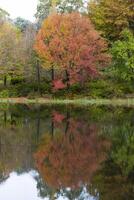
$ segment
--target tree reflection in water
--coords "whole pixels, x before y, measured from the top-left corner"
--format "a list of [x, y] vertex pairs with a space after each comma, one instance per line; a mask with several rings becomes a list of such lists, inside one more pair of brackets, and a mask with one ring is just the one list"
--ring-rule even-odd
[[[83, 120], [76, 120], [70, 117], [70, 113], [67, 113], [66, 117], [60, 113], [54, 112], [52, 119], [52, 133], [46, 133], [42, 139], [37, 151], [35, 155], [36, 166], [42, 178], [47, 184], [51, 188], [62, 191], [64, 195], [65, 191], [69, 196], [69, 191], [64, 188], [71, 188], [71, 191], [76, 190], [80, 195], [86, 186], [91, 184], [92, 178], [95, 172], [100, 168], [100, 164], [106, 159], [106, 150], [110, 147], [110, 143], [103, 138], [98, 136], [98, 131], [95, 125], [90, 125]], [[63, 129], [63, 120], [65, 125]]]
[[134, 113], [133, 108], [91, 107], [86, 111], [86, 109], [67, 107], [62, 108], [58, 107], [50, 108], [52, 107], [24, 106], [20, 105], [20, 106], [9, 107], [9, 109], [4, 107], [0, 110], [0, 182], [6, 184], [8, 178], [11, 172], [17, 172], [17, 175], [21, 175], [24, 173], [28, 173], [32, 170], [36, 170], [36, 176], [34, 175], [37, 184], [37, 188], [40, 198], [57, 199], [62, 196], [65, 199], [73, 199], [84, 200], [88, 199], [103, 200], [133, 200], [134, 198]]

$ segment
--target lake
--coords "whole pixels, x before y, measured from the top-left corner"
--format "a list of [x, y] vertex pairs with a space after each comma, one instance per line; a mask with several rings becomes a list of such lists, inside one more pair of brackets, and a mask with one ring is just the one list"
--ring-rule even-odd
[[83, 107], [69, 106], [17, 105], [8, 105], [4, 104], [0, 106], [0, 200], [77, 200], [134, 200], [134, 108], [122, 106], [118, 107], [112, 106], [94, 106]]

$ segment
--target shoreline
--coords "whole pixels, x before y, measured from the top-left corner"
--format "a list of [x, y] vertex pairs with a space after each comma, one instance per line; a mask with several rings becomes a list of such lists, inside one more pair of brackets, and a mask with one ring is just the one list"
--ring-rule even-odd
[[49, 104], [69, 105], [89, 106], [87, 105], [105, 105], [122, 106], [134, 106], [134, 98], [122, 99], [115, 98], [113, 99], [90, 99], [86, 98], [74, 99], [52, 99], [42, 98], [30, 99], [22, 97], [18, 98], [0, 98], [0, 103], [7, 104], [43, 104], [45, 105]]

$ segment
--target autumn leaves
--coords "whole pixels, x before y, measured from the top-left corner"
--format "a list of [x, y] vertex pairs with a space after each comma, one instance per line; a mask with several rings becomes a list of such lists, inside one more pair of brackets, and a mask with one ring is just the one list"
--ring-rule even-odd
[[89, 19], [77, 13], [70, 14], [57, 14], [51, 15], [44, 21], [42, 26], [38, 33], [36, 38], [35, 49], [38, 55], [42, 61], [42, 66], [46, 69], [53, 69], [54, 73], [55, 73], [52, 79], [53, 84], [55, 89], [60, 89], [66, 87], [68, 87], [73, 84], [77, 82], [81, 83], [86, 80], [94, 77], [99, 74], [99, 69], [106, 66], [109, 62], [110, 58], [106, 51], [107, 51], [107, 45], [104, 39], [101, 38], [99, 34], [94, 28]]

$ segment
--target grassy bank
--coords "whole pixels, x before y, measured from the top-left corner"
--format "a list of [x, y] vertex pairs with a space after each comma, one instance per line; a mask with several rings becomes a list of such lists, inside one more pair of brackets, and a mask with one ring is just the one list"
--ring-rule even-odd
[[132, 99], [89, 99], [85, 98], [77, 99], [53, 99], [39, 98], [35, 99], [21, 98], [0, 98], [0, 103], [18, 104], [57, 104], [69, 105], [67, 104], [76, 105], [84, 106], [91, 105], [107, 105], [124, 106], [134, 106], [134, 101], [133, 97]]

